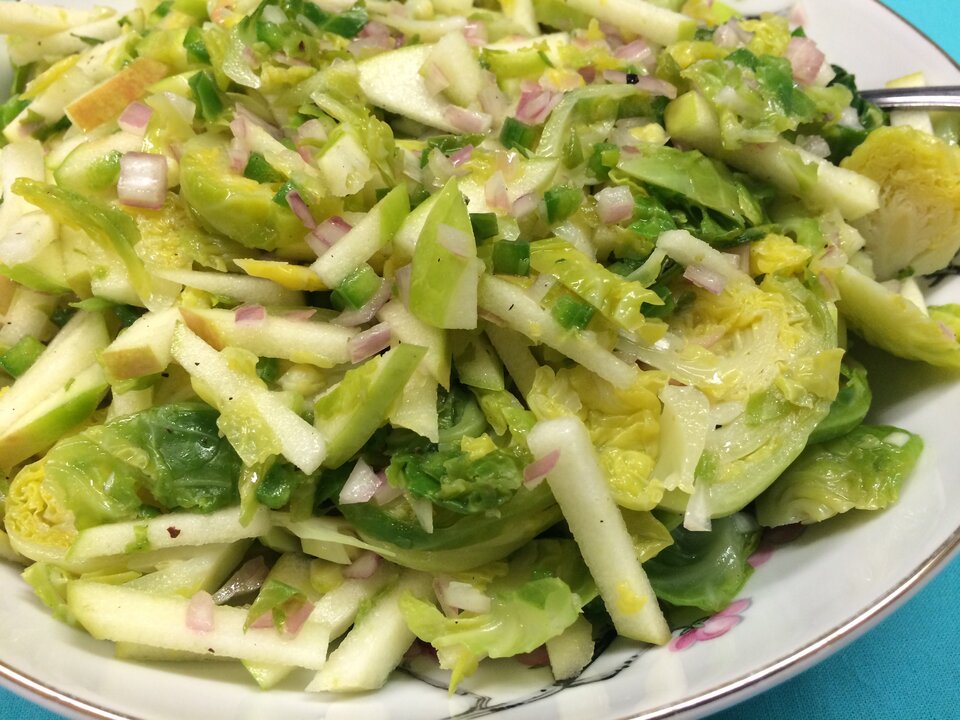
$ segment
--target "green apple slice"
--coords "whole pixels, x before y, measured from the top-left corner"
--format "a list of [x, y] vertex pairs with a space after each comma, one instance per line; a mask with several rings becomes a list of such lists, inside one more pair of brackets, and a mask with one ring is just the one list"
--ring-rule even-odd
[[[277, 452], [306, 473], [311, 473], [319, 467], [326, 454], [326, 444], [322, 434], [287, 406], [255, 377], [249, 376], [232, 367], [224, 357], [185, 326], [178, 324], [174, 332], [172, 347], [173, 358], [203, 387], [204, 395], [221, 413], [220, 426], [242, 458], [248, 457], [251, 444], [254, 452]], [[237, 421], [225, 426], [225, 413]]]
[[160, 311], [147, 312], [122, 332], [118, 336], [101, 354], [101, 362], [111, 380], [123, 380], [146, 376], [164, 371], [171, 361], [170, 349], [174, 328], [179, 316], [176, 308], [168, 308]]
[[409, 200], [405, 185], [398, 185], [379, 201], [360, 221], [313, 263], [312, 268], [328, 288], [337, 288], [348, 275], [369, 260], [391, 240], [410, 211]]
[[414, 345], [401, 344], [381, 356], [373, 358], [360, 367], [350, 370], [338, 384], [317, 399], [315, 406], [315, 423], [327, 439], [327, 455], [323, 465], [332, 468], [338, 467], [360, 450], [378, 428], [383, 425], [412, 375], [426, 352], [426, 348]]
[[86, 581], [75, 581], [68, 585], [68, 605], [78, 622], [95, 638], [145, 645], [206, 655], [231, 657], [252, 662], [285, 664], [317, 670], [325, 664], [328, 644], [328, 630], [320, 624], [306, 623], [295, 637], [280, 633], [273, 628], [244, 630], [247, 613], [245, 609], [226, 606], [212, 608], [212, 629], [206, 632], [188, 628], [187, 620], [191, 601], [186, 598], [157, 595], [118, 586]]
[[357, 330], [322, 322], [307, 321], [269, 315], [256, 324], [243, 324], [235, 322], [235, 311], [219, 309], [195, 309], [181, 308], [180, 313], [187, 326], [218, 351], [227, 345], [243, 348], [261, 357], [281, 358], [326, 368], [349, 362], [349, 340], [357, 334]]
[[[7, 473], [17, 464], [50, 447], [65, 433], [81, 424], [98, 406], [109, 386], [100, 364], [94, 363], [69, 380], [47, 397], [18, 417], [0, 433], [0, 467]], [[30, 371], [20, 377], [25, 379]]]
[[[426, 220], [415, 249], [412, 264], [409, 305], [412, 312], [423, 322], [434, 327], [448, 329], [471, 329], [477, 327], [477, 287], [484, 264], [476, 257], [476, 245], [466, 205], [455, 180], [451, 179], [440, 192]], [[454, 251], [444, 240], [446, 235], [453, 234], [463, 239], [463, 246]]]
[[0, 400], [0, 427], [7, 425], [19, 415], [29, 410], [41, 400], [65, 384], [96, 361], [98, 353], [109, 344], [109, 336], [101, 314], [78, 311], [52, 340], [36, 362], [11, 388]]

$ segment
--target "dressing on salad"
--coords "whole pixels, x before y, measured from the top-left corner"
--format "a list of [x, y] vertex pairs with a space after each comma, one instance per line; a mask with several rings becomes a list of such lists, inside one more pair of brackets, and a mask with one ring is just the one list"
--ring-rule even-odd
[[126, 13], [0, 2], [13, 70], [12, 94], [1, 107], [0, 306], [0, 471], [0, 555], [25, 566], [24, 577], [57, 618], [115, 644], [118, 657], [137, 659], [236, 658], [265, 689], [300, 667], [316, 672], [308, 691], [359, 691], [380, 688], [416, 642], [430, 644], [455, 689], [485, 660], [543, 651], [557, 680], [576, 676], [613, 635], [663, 645], [678, 617], [719, 612], [741, 592], [763, 527], [820, 521], [852, 509], [880, 509], [895, 501], [923, 446], [909, 430], [863, 423], [871, 402], [866, 370], [845, 350], [860, 338], [904, 358], [960, 368], [959, 306], [926, 307], [916, 278], [948, 272], [960, 245], [960, 160], [956, 117], [885, 113], [861, 99], [854, 81], [783, 15], [743, 18], [720, 2], [668, 0], [365, 0], [145, 0]]

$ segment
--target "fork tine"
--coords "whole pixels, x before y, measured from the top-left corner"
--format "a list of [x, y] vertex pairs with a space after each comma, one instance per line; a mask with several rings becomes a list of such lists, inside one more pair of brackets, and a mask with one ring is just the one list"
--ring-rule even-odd
[[867, 90], [861, 91], [861, 95], [866, 99], [885, 109], [903, 109], [907, 108], [936, 110], [949, 109], [960, 109], [960, 86], [930, 86], [928, 87], [894, 88]]

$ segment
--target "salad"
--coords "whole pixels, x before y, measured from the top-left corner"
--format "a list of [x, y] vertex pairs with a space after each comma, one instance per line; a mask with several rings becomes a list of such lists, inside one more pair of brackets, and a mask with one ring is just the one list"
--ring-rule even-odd
[[118, 657], [143, 660], [236, 659], [264, 689], [302, 668], [315, 672], [309, 691], [350, 692], [381, 688], [414, 645], [431, 648], [454, 690], [486, 658], [540, 658], [559, 681], [577, 676], [611, 635], [663, 645], [674, 627], [722, 611], [744, 587], [764, 528], [823, 521], [850, 510], [880, 510], [894, 502], [922, 452], [922, 440], [907, 429], [865, 423], [871, 399], [867, 373], [854, 357], [865, 342], [909, 360], [960, 368], [960, 305], [926, 306], [921, 287], [952, 270], [960, 242], [960, 122], [948, 115], [882, 112], [861, 98], [852, 75], [833, 65], [788, 16], [744, 18], [720, 2], [617, 0], [366, 0], [149, 0], [126, 12], [0, 2], [0, 22], [14, 70], [10, 97], [0, 108], [0, 368], [0, 556], [24, 566], [23, 576], [56, 618], [115, 645]]

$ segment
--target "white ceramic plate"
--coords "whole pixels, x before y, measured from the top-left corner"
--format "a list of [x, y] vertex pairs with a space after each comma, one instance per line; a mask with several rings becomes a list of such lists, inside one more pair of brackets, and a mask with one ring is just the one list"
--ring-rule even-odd
[[[768, 551], [737, 603], [720, 617], [674, 638], [669, 647], [642, 650], [627, 642], [616, 642], [576, 681], [558, 687], [545, 670], [526, 669], [505, 661], [471, 679], [449, 698], [443, 680], [413, 674], [424, 669], [415, 663], [412, 672], [398, 672], [383, 691], [351, 698], [332, 698], [301, 693], [306, 678], [294, 678], [281, 689], [261, 694], [240, 668], [225, 664], [166, 666], [125, 663], [111, 658], [111, 647], [52, 620], [9, 566], [0, 567], [0, 682], [63, 714], [79, 717], [202, 720], [282, 717], [286, 720], [363, 717], [368, 720], [478, 718], [495, 712], [500, 719], [520, 720], [546, 717], [598, 719], [692, 717], [713, 712], [788, 678], [865, 630], [932, 575], [960, 545], [960, 483], [954, 482], [960, 454], [954, 431], [960, 419], [960, 386], [955, 375], [885, 358], [874, 358], [871, 367], [875, 399], [874, 420], [903, 426], [924, 436], [927, 447], [918, 471], [905, 488], [899, 504], [882, 514], [849, 514]], [[855, 72], [863, 88], [912, 71], [925, 70], [931, 83], [960, 83], [960, 69], [926, 39], [874, 0], [806, 0], [807, 29], [832, 60]], [[937, 302], [960, 300], [960, 282], [934, 291]], [[785, 5], [785, 0], [741, 0], [752, 9]]]

